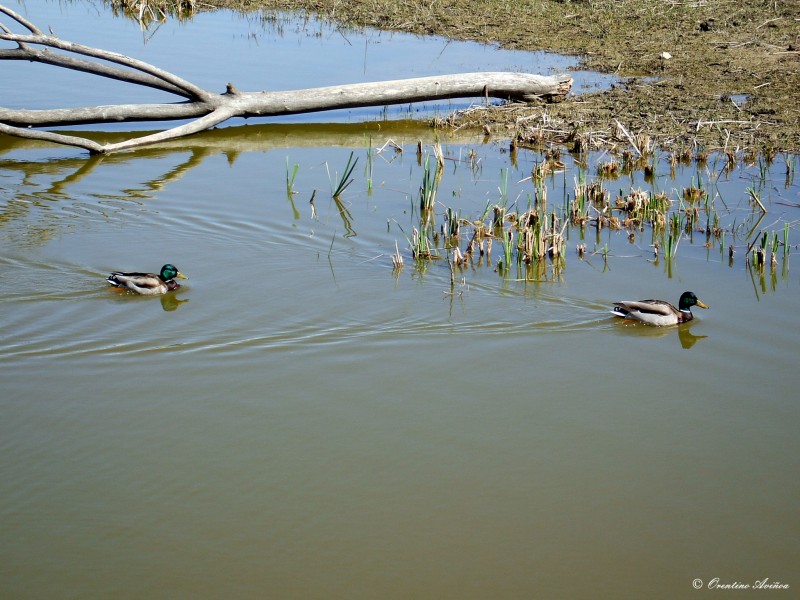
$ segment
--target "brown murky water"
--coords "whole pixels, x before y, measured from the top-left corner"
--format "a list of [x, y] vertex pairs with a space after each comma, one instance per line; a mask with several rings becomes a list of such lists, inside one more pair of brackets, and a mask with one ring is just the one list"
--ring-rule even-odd
[[[417, 139], [429, 153], [437, 133], [409, 123], [271, 126], [216, 131], [167, 147], [90, 161], [78, 152], [2, 141], [0, 160], [0, 384], [0, 582], [7, 597], [390, 598], [673, 598], [694, 595], [693, 580], [749, 583], [766, 578], [792, 586], [768, 594], [791, 597], [800, 585], [796, 565], [798, 473], [797, 275], [793, 257], [762, 273], [745, 266], [746, 231], [780, 231], [786, 222], [796, 245], [799, 184], [786, 176], [783, 156], [762, 172], [758, 164], [723, 173], [722, 162], [670, 168], [660, 159], [653, 182], [638, 174], [605, 183], [608, 188], [678, 191], [700, 175], [737, 251], [732, 265], [717, 243], [705, 249], [705, 235], [683, 240], [673, 263], [653, 262], [648, 227], [630, 244], [625, 231], [570, 230], [565, 270], [534, 281], [495, 271], [502, 250], [460, 272], [453, 290], [446, 261], [415, 265], [405, 236], [418, 221], [416, 206], [422, 171], [415, 155]], [[463, 134], [441, 138], [447, 159], [438, 194], [437, 224], [446, 205], [473, 221], [495, 202], [525, 208], [534, 189], [527, 177], [542, 155], [521, 150], [513, 163], [506, 143]], [[657, 329], [624, 325], [607, 314], [614, 299], [658, 296], [674, 301], [687, 288], [712, 307], [682, 328]], [[156, 269], [169, 260], [190, 276], [184, 288], [162, 299], [126, 296], [109, 289], [102, 279], [111, 270]], [[548, 202], [558, 209], [582, 171], [565, 155], [566, 170], [547, 179]], [[341, 173], [351, 151], [360, 160], [340, 206], [330, 199], [331, 179]], [[757, 188], [769, 211], [760, 223], [748, 202], [745, 187]], [[406, 266], [393, 274], [390, 256], [397, 240]], [[299, 166], [291, 201], [286, 190], [287, 164]], [[390, 138], [405, 150], [374, 153]], [[589, 156], [588, 178], [607, 157]], [[580, 241], [589, 247], [584, 261], [573, 250]], [[308, 203], [314, 189], [316, 217]]]

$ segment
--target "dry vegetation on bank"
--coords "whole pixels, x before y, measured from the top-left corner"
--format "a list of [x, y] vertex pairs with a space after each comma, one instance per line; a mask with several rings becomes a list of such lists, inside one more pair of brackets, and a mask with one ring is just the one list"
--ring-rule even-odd
[[[555, 106], [511, 106], [456, 115], [448, 125], [487, 125], [497, 130], [503, 126], [516, 133], [521, 143], [534, 143], [550, 137], [597, 146], [630, 148], [629, 136], [648, 136], [662, 148], [675, 150], [756, 149], [767, 152], [800, 150], [800, 3], [793, 0], [603, 0], [479, 0], [467, 3], [454, 0], [348, 0], [206, 0], [196, 8], [224, 7], [243, 11], [266, 10], [301, 10], [350, 26], [362, 26], [496, 43], [508, 48], [553, 51], [582, 56], [582, 67], [619, 75], [622, 83], [611, 90], [576, 97]], [[748, 101], [739, 107], [730, 96], [746, 95]]]

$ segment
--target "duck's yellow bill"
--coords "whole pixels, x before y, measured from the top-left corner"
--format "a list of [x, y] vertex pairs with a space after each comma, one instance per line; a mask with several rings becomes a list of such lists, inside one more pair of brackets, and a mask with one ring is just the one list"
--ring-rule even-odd
[[188, 279], [188, 277], [180, 272], [179, 271], [176, 275], [177, 278], [186, 279]]
[[710, 308], [707, 305], [702, 302], [698, 300], [696, 304], [698, 306], [702, 308], [706, 309]]

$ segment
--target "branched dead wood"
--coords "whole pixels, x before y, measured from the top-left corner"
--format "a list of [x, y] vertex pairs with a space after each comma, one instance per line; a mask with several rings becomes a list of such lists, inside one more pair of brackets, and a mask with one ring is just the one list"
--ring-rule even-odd
[[[186, 136], [212, 127], [233, 117], [277, 116], [319, 111], [482, 96], [521, 101], [560, 101], [570, 92], [573, 79], [567, 75], [549, 76], [504, 72], [470, 73], [276, 92], [241, 92], [229, 83], [224, 93], [209, 92], [169, 72], [142, 61], [117, 53], [70, 42], [42, 32], [37, 26], [7, 7], [0, 5], [0, 14], [4, 14], [28, 32], [15, 33], [0, 21], [0, 40], [17, 45], [11, 48], [0, 48], [0, 60], [21, 60], [42, 63], [155, 89], [182, 97], [182, 102], [159, 104], [126, 104], [38, 110], [0, 108], [0, 133], [82, 148], [93, 154], [110, 153]], [[82, 124], [182, 120], [193, 119], [174, 128], [116, 143], [101, 144], [79, 136], [38, 130], [33, 127], [61, 127]]]

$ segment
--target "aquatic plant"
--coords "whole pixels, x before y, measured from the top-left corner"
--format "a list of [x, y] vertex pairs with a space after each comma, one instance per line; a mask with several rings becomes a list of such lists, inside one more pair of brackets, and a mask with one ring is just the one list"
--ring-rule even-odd
[[756, 205], [760, 208], [763, 213], [767, 213], [767, 209], [761, 201], [759, 194], [753, 187], [748, 187], [745, 191], [754, 205]]
[[780, 244], [778, 234], [777, 232], [773, 232], [772, 237], [771, 235], [772, 240], [771, 245], [771, 251], [772, 261], [776, 263], [776, 258], [778, 250]]
[[365, 175], [367, 182], [367, 190], [368, 194], [371, 194], [373, 189], [373, 176], [374, 158], [374, 154], [372, 149], [372, 145], [371, 138], [369, 138], [367, 143], [366, 152], [366, 158]]
[[419, 191], [419, 205], [421, 212], [426, 213], [432, 211], [435, 204], [439, 178], [439, 168], [435, 172], [431, 167], [430, 160], [430, 156], [427, 156], [423, 164], [423, 179]]
[[667, 236], [667, 240], [664, 251], [665, 251], [665, 257], [668, 261], [675, 257], [682, 234], [684, 229], [681, 217], [679, 212], [676, 212], [671, 215], [669, 222], [669, 230]]
[[726, 163], [724, 168], [726, 172], [732, 171], [735, 167], [737, 163], [737, 156], [735, 151], [731, 150], [725, 151]]
[[415, 226], [412, 230], [411, 246], [412, 254], [415, 260], [429, 260], [439, 257], [435, 246], [431, 240], [431, 232], [430, 227], [424, 227], [419, 231]]
[[758, 239], [760, 239], [760, 245], [757, 240], [752, 246], [753, 254], [753, 259], [755, 266], [761, 269], [765, 268], [768, 238], [768, 234], [765, 230]]
[[508, 185], [508, 181], [509, 169], [505, 168], [500, 170], [500, 184], [498, 189], [500, 196], [502, 202], [506, 202], [508, 197], [507, 195]]
[[453, 258], [452, 263], [455, 266], [462, 266], [466, 265], [469, 259], [467, 255], [463, 254], [458, 246], [454, 246], [452, 249]]
[[392, 256], [393, 269], [401, 269], [404, 265], [403, 258], [399, 251], [398, 242], [395, 239], [395, 252]]
[[784, 260], [788, 257], [790, 252], [789, 235], [789, 223], [784, 223], [783, 232], [783, 250]]
[[[415, 261], [422, 262], [429, 260], [440, 258], [439, 254], [433, 239], [432, 227], [428, 225], [424, 226], [420, 229], [414, 225], [410, 237], [405, 231], [400, 224], [395, 221], [395, 223], [403, 234], [407, 241], [412, 255]], [[400, 253], [396, 252], [396, 254], [393, 258], [393, 265]]]
[[649, 223], [656, 234], [662, 231], [666, 225], [666, 214], [671, 205], [672, 201], [663, 191], [655, 194], [639, 189], [631, 189], [625, 196], [620, 190], [620, 195], [615, 199], [614, 210], [623, 211], [626, 215], [624, 219], [620, 221], [611, 218], [608, 223], [613, 229], [625, 227], [629, 229], [643, 227], [644, 223]]
[[513, 251], [513, 231], [504, 230], [502, 233], [503, 257], [499, 267], [502, 272], [507, 273], [512, 261]]
[[575, 190], [575, 195], [570, 204], [570, 219], [572, 224], [582, 228], [589, 219], [588, 203], [586, 198], [586, 194], [581, 189], [577, 188]]
[[540, 182], [544, 180], [551, 172], [551, 168], [550, 163], [546, 161], [535, 163], [531, 173], [531, 177], [534, 182]]
[[452, 208], [448, 207], [445, 210], [445, 222], [443, 232], [445, 238], [449, 240], [455, 238], [456, 238], [456, 246], [458, 242], [457, 239], [460, 234], [460, 211], [455, 212]]
[[707, 200], [708, 194], [702, 187], [702, 179], [698, 173], [697, 180], [697, 186], [693, 176], [689, 187], [683, 189], [682, 197], [685, 202], [694, 203]]
[[639, 133], [636, 137], [636, 145], [643, 159], [647, 159], [654, 151], [655, 147], [655, 143], [652, 139], [651, 136], [645, 133]]
[[597, 173], [599, 177], [610, 178], [615, 178], [619, 175], [620, 167], [619, 163], [615, 160], [609, 160], [598, 165]]
[[785, 156], [785, 175], [784, 188], [789, 189], [794, 183], [795, 173], [797, 169], [796, 164], [798, 159], [796, 156], [792, 158], [788, 153]]
[[[318, 220], [318, 215], [316, 209], [315, 203], [316, 189], [312, 191], [312, 194], [309, 203], [311, 211], [311, 216], [312, 220]], [[295, 218], [299, 218], [299, 214], [297, 214]], [[292, 200], [291, 195], [289, 200]]]
[[331, 186], [331, 194], [333, 198], [338, 198], [353, 181], [351, 177], [353, 171], [358, 161], [358, 157], [354, 159], [354, 152], [351, 151], [343, 172], [341, 177], [339, 177], [335, 187], [334, 186], [335, 180], [331, 176], [330, 170], [327, 162], [325, 163], [326, 169]]
[[[556, 155], [548, 150], [543, 160], [535, 163], [530, 176], [534, 190], [527, 193], [527, 209], [524, 201], [508, 202], [514, 191], [508, 179], [513, 176], [509, 167], [500, 169], [496, 192], [500, 200], [487, 199], [480, 215], [462, 219], [462, 210], [455, 207], [444, 207], [441, 220], [434, 226], [433, 213], [437, 205], [438, 183], [433, 153], [421, 161], [422, 181], [418, 199], [412, 199], [412, 211], [421, 210], [416, 232], [409, 241], [415, 260], [437, 259], [442, 248], [447, 250], [449, 263], [455, 268], [482, 264], [477, 258], [490, 253], [493, 240], [502, 243], [502, 255], [495, 261], [497, 270], [503, 277], [512, 277], [512, 265], [516, 262], [518, 275], [530, 281], [559, 276], [566, 265], [565, 250], [571, 227], [580, 227], [583, 241], [583, 228], [588, 221], [598, 228], [594, 252], [587, 252], [586, 244], [578, 243], [578, 257], [600, 254], [606, 268], [614, 257], [612, 242], [601, 239], [601, 230], [623, 231], [629, 244], [636, 245], [648, 225], [651, 232], [650, 244], [653, 248], [656, 262], [661, 255], [667, 260], [666, 269], [671, 273], [684, 236], [694, 246], [694, 235], [705, 233], [704, 246], [709, 249], [717, 245], [722, 257], [727, 247], [730, 257], [738, 235], [750, 240], [758, 224], [753, 225], [752, 218], [736, 229], [736, 217], [733, 213], [733, 225], [722, 216], [732, 212], [718, 192], [713, 195], [704, 174], [696, 172], [686, 187], [665, 191], [654, 189], [620, 189], [612, 195], [603, 174], [593, 177], [581, 165], [569, 191], [564, 177], [563, 194], [557, 204], [548, 209], [546, 196], [561, 187], [561, 181], [555, 182], [553, 167]], [[770, 233], [765, 243], [760, 236], [755, 247], [747, 247], [748, 263], [764, 265], [777, 260], [779, 251], [788, 256], [790, 227]], [[659, 159], [654, 150], [645, 162], [640, 156], [634, 159], [636, 169], [654, 168]], [[751, 205], [763, 207], [757, 190], [750, 188]], [[463, 159], [459, 156], [454, 168], [469, 162], [466, 153]], [[715, 154], [716, 160], [730, 161], [726, 154]], [[680, 154], [673, 153], [676, 164]], [[462, 197], [459, 191], [453, 197]]]
[[444, 156], [441, 144], [438, 142], [433, 145], [433, 154], [436, 159], [437, 163], [437, 172], [442, 170], [444, 167]]
[[299, 170], [299, 164], [294, 164], [290, 175], [289, 158], [287, 155], [286, 160], [286, 181], [287, 195], [291, 198], [294, 193], [294, 182], [296, 177]]
[[492, 208], [492, 214], [491, 225], [493, 229], [498, 230], [503, 228], [506, 216], [506, 207], [495, 204]]

